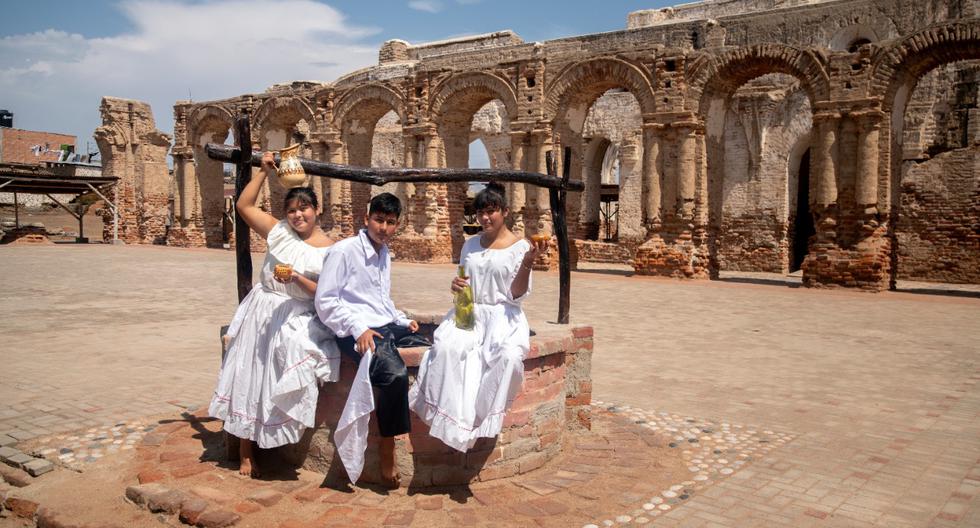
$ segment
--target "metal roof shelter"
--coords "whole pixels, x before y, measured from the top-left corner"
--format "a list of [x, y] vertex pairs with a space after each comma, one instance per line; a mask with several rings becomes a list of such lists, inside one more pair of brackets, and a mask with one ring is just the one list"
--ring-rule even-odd
[[93, 192], [105, 201], [113, 213], [113, 242], [118, 241], [118, 209], [106, 196], [108, 189], [117, 184], [118, 178], [109, 176], [68, 176], [57, 173], [48, 167], [11, 163], [0, 163], [0, 192], [10, 192], [14, 194], [15, 219], [19, 228], [19, 218], [17, 194], [43, 194], [60, 206], [79, 221], [79, 233], [76, 241], [80, 242], [84, 241], [82, 214], [70, 208], [52, 195], [56, 194], [66, 194], [78, 196]]

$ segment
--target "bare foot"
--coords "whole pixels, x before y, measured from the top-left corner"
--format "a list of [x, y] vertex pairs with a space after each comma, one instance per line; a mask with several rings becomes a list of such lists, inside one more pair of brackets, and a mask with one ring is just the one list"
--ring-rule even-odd
[[244, 476], [249, 476], [253, 478], [256, 478], [260, 477], [260, 471], [254, 459], [252, 446], [253, 442], [243, 438], [240, 442], [239, 454], [240, 456], [240, 464], [239, 473]]
[[393, 437], [382, 437], [379, 445], [380, 465], [382, 480], [382, 484], [386, 487], [394, 489], [400, 487], [400, 477], [395, 462], [395, 454], [394, 449], [395, 445]]
[[244, 476], [251, 476], [252, 472], [252, 463], [251, 459], [247, 459], [243, 458], [240, 463], [239, 473]]

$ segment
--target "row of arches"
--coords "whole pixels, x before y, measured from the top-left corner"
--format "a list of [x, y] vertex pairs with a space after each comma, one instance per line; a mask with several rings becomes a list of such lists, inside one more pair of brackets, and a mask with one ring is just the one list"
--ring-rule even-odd
[[[864, 235], [861, 213], [870, 208], [888, 228], [892, 242], [901, 204], [902, 147], [905, 111], [919, 78], [938, 66], [980, 57], [977, 21], [969, 20], [933, 27], [870, 52], [868, 31], [853, 31], [846, 46], [855, 65], [846, 77], [831, 75], [828, 52], [773, 43], [650, 59], [608, 56], [567, 64], [550, 73], [550, 67], [529, 65], [511, 79], [494, 71], [458, 72], [421, 89], [415, 82], [330, 88], [306, 95], [268, 97], [254, 111], [260, 149], [275, 149], [295, 141], [308, 143], [306, 155], [361, 166], [380, 165], [468, 167], [473, 142], [484, 144], [490, 164], [541, 172], [546, 149], [572, 147], [571, 175], [587, 183], [587, 191], [569, 202], [573, 236], [584, 241], [610, 239], [636, 247], [657, 230], [668, 230], [677, 219], [700, 228], [707, 266], [716, 270], [745, 268], [769, 271], [790, 271], [800, 266], [817, 237], [812, 205], [833, 206], [835, 215], [859, 218], [853, 225], [835, 228], [840, 247], [853, 248]], [[463, 183], [444, 190], [406, 185], [392, 189], [407, 205], [411, 236], [449, 236], [455, 253], [462, 242], [462, 218], [468, 187]], [[187, 119], [189, 143], [193, 146], [201, 200], [217, 191], [210, 162], [198, 150], [208, 142], [225, 140], [232, 122], [231, 110], [219, 104], [198, 105]], [[547, 229], [546, 202], [534, 189], [510, 188], [520, 228]], [[321, 190], [333, 206], [349, 201], [348, 218], [371, 197], [369, 188], [331, 189], [328, 184]], [[612, 129], [596, 123], [595, 108], [609, 98], [625, 100], [627, 109]], [[610, 236], [609, 213], [601, 208], [610, 191], [602, 185], [614, 185], [619, 214], [614, 236]], [[845, 108], [839, 101], [859, 96], [867, 101], [865, 109]], [[335, 142], [306, 141], [330, 131], [337, 133]], [[860, 112], [868, 109], [883, 117], [878, 123]], [[757, 237], [759, 230], [777, 230], [773, 237]], [[271, 207], [279, 202], [275, 189], [269, 189]], [[332, 212], [332, 222], [341, 223], [340, 213]], [[898, 267], [892, 250], [891, 271]]]

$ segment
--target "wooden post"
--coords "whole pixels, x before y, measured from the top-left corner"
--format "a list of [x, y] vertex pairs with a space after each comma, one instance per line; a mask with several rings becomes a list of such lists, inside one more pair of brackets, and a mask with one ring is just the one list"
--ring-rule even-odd
[[14, 204], [15, 208], [15, 228], [19, 228], [20, 227], [19, 220], [19, 210], [18, 197], [16, 192], [14, 192], [13, 195]]
[[[570, 298], [570, 259], [569, 242], [566, 218], [566, 187], [570, 174], [571, 148], [567, 146], [564, 150], [563, 164], [562, 187], [558, 188], [549, 188], [549, 195], [553, 224], [554, 233], [557, 238], [557, 243], [559, 254], [559, 293], [558, 324], [569, 324]], [[546, 157], [547, 171], [550, 176], [556, 176], [555, 162], [552, 151], [548, 151]]]
[[76, 197], [77, 216], [79, 223], [79, 231], [78, 236], [76, 239], [76, 243], [88, 243], [84, 236], [84, 223], [83, 225], [84, 211], [83, 206], [80, 200], [82, 194]]
[[[236, 164], [235, 202], [236, 206], [242, 192], [251, 179], [252, 150], [249, 119], [247, 111], [243, 111], [235, 121], [235, 140], [240, 152]], [[235, 224], [237, 275], [238, 298], [240, 303], [252, 288], [252, 274], [253, 270], [250, 252], [250, 229], [242, 217], [238, 214], [236, 208]]]

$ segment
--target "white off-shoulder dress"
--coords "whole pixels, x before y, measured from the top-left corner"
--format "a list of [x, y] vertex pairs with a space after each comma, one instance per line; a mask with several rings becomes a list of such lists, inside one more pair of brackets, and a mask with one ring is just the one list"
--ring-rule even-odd
[[312, 296], [293, 283], [283, 284], [274, 279], [275, 264], [291, 264], [294, 270], [315, 281], [319, 276], [328, 248], [316, 248], [304, 242], [284, 220], [277, 223], [267, 236], [268, 249], [258, 282], [237, 308], [227, 333], [230, 339], [208, 414], [224, 421], [224, 429], [237, 437], [254, 441], [262, 448], [270, 448], [299, 441], [305, 428], [314, 426], [319, 382], [336, 381], [339, 375], [340, 353], [332, 333], [319, 322], [314, 310]]
[[525, 254], [530, 248], [529, 243], [523, 239], [504, 249], [490, 249], [481, 247], [480, 236], [474, 236], [466, 241], [461, 251], [460, 262], [465, 268], [474, 295], [476, 323], [473, 330], [459, 330], [454, 323], [455, 309], [451, 310], [435, 332], [433, 346], [423, 356], [416, 381], [410, 391], [410, 407], [430, 428], [430, 434], [454, 449], [465, 452], [481, 437], [494, 437], [500, 433], [505, 415], [523, 383], [523, 360], [529, 351], [529, 328], [521, 304], [531, 290], [517, 299], [511, 295], [511, 286]]

